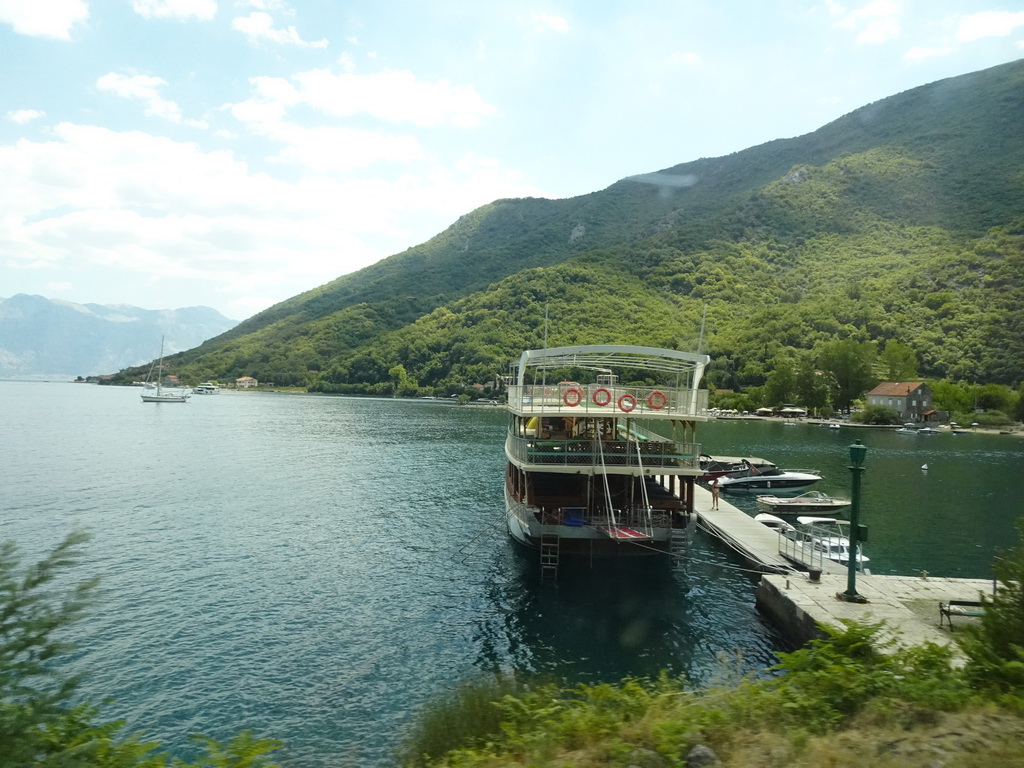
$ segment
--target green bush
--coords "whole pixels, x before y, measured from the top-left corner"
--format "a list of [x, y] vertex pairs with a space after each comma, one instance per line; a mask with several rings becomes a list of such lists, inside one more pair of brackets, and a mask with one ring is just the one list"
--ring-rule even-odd
[[862, 411], [851, 415], [851, 421], [871, 425], [896, 425], [902, 423], [898, 412], [888, 406], [876, 405], [867, 405]]

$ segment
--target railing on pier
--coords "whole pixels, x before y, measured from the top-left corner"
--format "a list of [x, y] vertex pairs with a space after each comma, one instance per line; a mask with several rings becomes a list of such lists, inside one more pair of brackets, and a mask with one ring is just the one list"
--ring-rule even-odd
[[511, 385], [508, 391], [508, 404], [510, 409], [525, 414], [596, 417], [605, 416], [656, 418], [677, 418], [707, 416], [708, 390], [702, 390], [592, 384], [558, 384], [554, 385]]
[[506, 450], [509, 457], [521, 465], [566, 466], [598, 466], [603, 461], [606, 468], [689, 469], [698, 471], [701, 444], [666, 441], [601, 440], [599, 445], [593, 438], [548, 440], [517, 436], [509, 434], [506, 443]]

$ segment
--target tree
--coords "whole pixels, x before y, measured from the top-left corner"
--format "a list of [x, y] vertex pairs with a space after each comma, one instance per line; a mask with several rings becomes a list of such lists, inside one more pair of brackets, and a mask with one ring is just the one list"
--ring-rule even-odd
[[776, 358], [773, 369], [768, 376], [763, 388], [765, 404], [779, 405], [794, 401], [796, 396], [796, 377], [793, 366], [789, 360]]
[[889, 381], [908, 381], [913, 380], [917, 377], [918, 361], [915, 353], [912, 348], [894, 340], [888, 340], [879, 358], [885, 378]]
[[827, 344], [822, 348], [818, 358], [821, 369], [830, 372], [834, 377], [837, 389], [835, 403], [842, 408], [849, 408], [853, 400], [861, 396], [877, 380], [872, 371], [876, 355], [876, 348], [868, 342], [856, 342], [852, 338]]
[[159, 744], [141, 741], [135, 736], [117, 737], [123, 726], [122, 721], [98, 722], [99, 709], [92, 703], [71, 704], [82, 676], [65, 672], [54, 662], [75, 649], [73, 643], [59, 639], [93, 602], [97, 580], [92, 578], [66, 589], [56, 581], [64, 569], [80, 560], [88, 534], [77, 531], [67, 536], [47, 557], [19, 572], [20, 560], [13, 542], [0, 542], [0, 768], [83, 766], [167, 768], [251, 768], [268, 765], [264, 755], [280, 746], [277, 741], [255, 738], [247, 731], [240, 732], [227, 745], [201, 736], [193, 737], [205, 747], [206, 755], [196, 763], [184, 763], [157, 751]]
[[968, 677], [978, 683], [1003, 690], [1024, 689], [1024, 517], [1016, 522], [1021, 537], [1016, 546], [1008, 551], [1000, 552], [993, 564], [993, 571], [999, 583], [994, 596], [984, 599], [985, 611], [978, 625], [967, 627], [959, 642], [969, 660], [965, 669]]
[[836, 384], [833, 374], [829, 372], [818, 370], [813, 359], [805, 358], [798, 366], [795, 377], [795, 386], [800, 403], [816, 415], [821, 415], [827, 410], [831, 412], [831, 399], [836, 390]]

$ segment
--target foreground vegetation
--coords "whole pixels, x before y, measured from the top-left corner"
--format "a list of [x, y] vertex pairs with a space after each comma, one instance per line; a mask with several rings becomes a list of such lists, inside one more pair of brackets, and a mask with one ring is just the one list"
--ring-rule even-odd
[[[888, 640], [884, 625], [849, 624], [805, 648], [783, 655], [780, 663], [760, 677], [737, 677], [731, 684], [699, 690], [664, 674], [656, 680], [628, 679], [617, 685], [577, 685], [532, 684], [500, 676], [468, 681], [423, 712], [395, 758], [405, 768], [436, 766], [456, 768], [511, 766], [697, 766], [806, 768], [871, 765], [875, 768], [981, 768], [1024, 764], [1024, 519], [1019, 544], [994, 563], [999, 586], [978, 623], [958, 630], [959, 659], [952, 649], [931, 644], [906, 649]], [[267, 766], [279, 742], [242, 732], [225, 744], [197, 736], [204, 753], [193, 763], [171, 756], [158, 744], [124, 732], [123, 723], [104, 721], [96, 704], [75, 702], [79, 678], [68, 674], [59, 663], [74, 646], [60, 639], [92, 601], [93, 580], [70, 586], [59, 576], [79, 558], [86, 536], [74, 533], [41, 562], [21, 569], [13, 543], [0, 545], [0, 767], [53, 766], [232, 768]]]

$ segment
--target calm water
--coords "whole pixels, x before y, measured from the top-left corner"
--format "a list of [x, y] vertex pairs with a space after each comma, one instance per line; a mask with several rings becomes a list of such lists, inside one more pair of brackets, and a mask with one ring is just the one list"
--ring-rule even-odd
[[[1024, 437], [980, 434], [902, 435], [889, 430], [847, 428], [830, 430], [807, 424], [787, 426], [779, 422], [751, 422], [720, 420], [698, 431], [706, 453], [765, 457], [783, 467], [819, 469], [825, 478], [813, 487], [835, 496], [850, 498], [851, 479], [848, 445], [858, 438], [868, 447], [862, 481], [861, 522], [869, 527], [866, 549], [872, 572], [880, 574], [916, 574], [924, 570], [935, 576], [990, 578], [992, 558], [998, 548], [1008, 548], [1019, 540], [1014, 521], [1024, 516]], [[757, 511], [752, 495], [729, 494], [727, 500], [755, 515]]]
[[498, 668], [593, 682], [668, 669], [703, 682], [716, 674], [717, 653], [738, 651], [755, 667], [770, 663], [780, 645], [752, 610], [753, 581], [710, 542], [696, 542], [694, 561], [678, 575], [658, 568], [627, 574], [565, 573], [556, 584], [537, 584], [537, 561], [514, 550], [502, 527], [503, 412], [434, 403], [238, 393], [195, 398], [187, 405], [140, 403], [138, 390], [80, 385], [0, 382], [0, 464], [4, 473], [0, 536], [18, 541], [27, 559], [52, 547], [72, 528], [85, 527], [94, 533], [80, 576], [100, 575], [103, 591], [96, 615], [79, 627], [81, 651], [74, 664], [92, 673], [86, 694], [117, 699], [107, 713], [178, 749], [194, 731], [223, 738], [244, 727], [288, 742], [282, 761], [292, 766], [384, 764], [417, 708], [469, 675]]
[[[96, 612], [79, 626], [76, 667], [92, 673], [85, 692], [93, 699], [116, 698], [104, 713], [187, 755], [187, 733], [201, 732], [223, 739], [243, 727], [287, 742], [278, 759], [287, 766], [384, 765], [419, 707], [472, 674], [499, 669], [592, 682], [669, 670], [699, 683], [714, 680], [724, 654], [763, 668], [783, 645], [752, 609], [755, 580], [713, 542], [697, 537], [690, 562], [677, 572], [655, 567], [561, 573], [557, 584], [538, 584], [536, 558], [515, 550], [504, 532], [501, 490], [504, 413], [435, 403], [226, 392], [183, 405], [141, 404], [137, 390], [79, 385], [0, 382], [1, 538], [17, 540], [27, 561], [50, 548], [75, 526], [94, 533], [80, 577], [100, 575], [103, 589]], [[868, 548], [874, 572], [987, 576], [994, 547], [1014, 541], [1013, 519], [1022, 514], [1021, 440], [975, 435], [910, 438], [871, 431], [857, 434], [869, 447], [862, 513], [872, 532]], [[815, 466], [827, 474], [821, 489], [839, 494], [849, 488], [846, 447], [854, 433], [760, 423], [716, 422], [700, 430], [707, 452], [767, 457], [784, 466]]]

